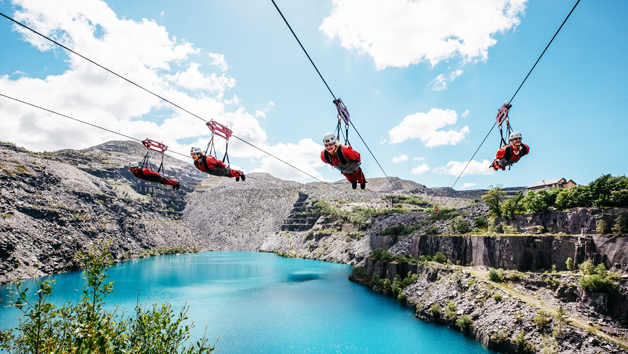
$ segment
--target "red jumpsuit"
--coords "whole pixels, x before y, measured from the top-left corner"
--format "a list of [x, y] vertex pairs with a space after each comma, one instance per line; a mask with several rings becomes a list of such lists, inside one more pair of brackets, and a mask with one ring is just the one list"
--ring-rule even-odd
[[194, 161], [195, 166], [201, 171], [212, 175], [231, 178], [234, 177], [239, 177], [243, 175], [242, 171], [230, 169], [221, 161], [217, 159], [210, 155], [204, 155], [200, 157], [201, 162]]
[[528, 154], [530, 150], [528, 145], [524, 144], [521, 144], [519, 151], [515, 153], [514, 147], [510, 144], [504, 146], [498, 150], [497, 154], [492, 166], [495, 171], [499, 169], [505, 170], [505, 167], [513, 164], [519, 161], [520, 158]]
[[152, 171], [148, 168], [137, 168], [133, 173], [137, 178], [148, 181], [152, 182], [156, 182], [161, 184], [175, 186], [179, 184], [176, 180], [164, 178], [157, 172]]
[[336, 154], [331, 154], [324, 150], [321, 153], [321, 160], [326, 163], [330, 164], [335, 168], [341, 171], [348, 181], [352, 183], [365, 184], [365, 177], [360, 167], [361, 159], [360, 154], [350, 146], [339, 145], [341, 146], [336, 150]]

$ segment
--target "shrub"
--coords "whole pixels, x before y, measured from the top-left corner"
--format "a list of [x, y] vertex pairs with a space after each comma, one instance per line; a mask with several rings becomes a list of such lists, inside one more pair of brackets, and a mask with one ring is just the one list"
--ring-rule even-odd
[[479, 216], [474, 219], [474, 224], [476, 228], [486, 228], [488, 225], [486, 218], [483, 216]]
[[314, 239], [314, 232], [313, 230], [309, 230], [307, 233], [305, 238], [304, 241], [306, 241]]
[[524, 197], [522, 192], [520, 190], [515, 196], [505, 201], [501, 206], [501, 214], [503, 218], [508, 219], [515, 219], [515, 214], [520, 213], [525, 211], [522, 201]]
[[572, 258], [570, 257], [568, 257], [566, 261], [566, 265], [568, 270], [571, 271], [575, 270], [574, 269], [574, 262]]
[[550, 335], [543, 335], [542, 337], [541, 348], [541, 354], [558, 354], [559, 350], [559, 347], [555, 337], [554, 337]]
[[607, 223], [603, 220], [599, 220], [596, 229], [597, 234], [602, 235], [608, 233], [609, 229]]
[[474, 322], [468, 314], [464, 314], [461, 318], [456, 320], [456, 325], [464, 332], [468, 332], [468, 331], [473, 329], [474, 327]]
[[496, 302], [500, 302], [502, 299], [502, 295], [499, 293], [494, 293], [493, 298]]
[[446, 263], [448, 260], [448, 259], [445, 255], [440, 252], [437, 252], [435, 256], [433, 258], [434, 261], [442, 264]]
[[471, 227], [471, 223], [462, 217], [459, 216], [454, 219], [451, 224], [452, 231], [456, 234], [465, 234], [471, 232], [472, 228]]
[[349, 274], [349, 279], [351, 280], [355, 280], [359, 279], [363, 280], [367, 278], [367, 275], [365, 267], [354, 267], [352, 270], [350, 276]]
[[372, 258], [376, 260], [380, 260], [389, 261], [393, 260], [393, 255], [391, 254], [386, 250], [382, 248], [377, 249], [373, 250], [369, 256], [369, 258]]
[[522, 313], [518, 312], [513, 315], [515, 320], [515, 323], [522, 323], [523, 319], [523, 317]]
[[556, 265], [552, 265], [552, 272], [555, 273], [557, 272], [557, 268]]
[[539, 330], [543, 330], [548, 326], [550, 319], [550, 318], [547, 313], [541, 310], [539, 310], [535, 316], [534, 315], [533, 321]]
[[150, 308], [144, 308], [141, 304], [136, 305], [134, 317], [107, 311], [104, 300], [113, 290], [113, 282], [106, 283], [106, 273], [113, 263], [109, 247], [110, 243], [98, 243], [86, 253], [79, 252], [77, 258], [85, 269], [84, 274], [83, 296], [76, 304], [68, 303], [59, 308], [47, 301], [52, 294], [54, 281], [38, 281], [35, 300], [29, 300], [26, 294], [27, 290], [21, 290], [21, 282], [16, 282], [17, 299], [13, 299], [12, 305], [23, 313], [16, 329], [2, 331], [0, 347], [12, 353], [142, 353], [154, 352], [159, 353], [212, 353], [216, 348], [209, 344], [206, 335], [186, 348], [182, 346], [189, 340], [193, 324], [182, 326], [182, 322], [188, 319], [187, 314], [189, 307], [184, 307], [177, 316], [169, 304], [155, 304]]
[[496, 331], [491, 337], [490, 340], [495, 343], [498, 344], [509, 340], [508, 331], [504, 328], [504, 329]]
[[457, 317], [457, 306], [453, 301], [449, 300], [448, 300], [446, 306], [444, 310], [444, 317], [450, 321], [455, 321]]
[[585, 275], [580, 278], [580, 284], [581, 288], [587, 291], [592, 292], [607, 292], [613, 289], [616, 284], [610, 280], [607, 276], [598, 274], [594, 274], [592, 275]]
[[496, 269], [492, 268], [489, 272], [488, 277], [489, 275], [489, 280], [495, 282], [500, 283], [504, 281], [504, 273], [503, 269]]
[[557, 326], [555, 329], [557, 335], [561, 335], [563, 331], [564, 326], [571, 324], [568, 313], [564, 310], [562, 306], [559, 306], [557, 313], [555, 317], [556, 318]]
[[431, 315], [435, 318], [439, 318], [441, 315], [441, 306], [437, 303], [435, 303], [435, 304], [431, 306], [430, 311]]
[[425, 231], [426, 234], [431, 235], [435, 235], [440, 233], [439, 229], [437, 225], [430, 225]]
[[536, 348], [530, 343], [525, 339], [525, 333], [524, 331], [520, 331], [516, 337], [515, 342], [521, 350], [525, 353], [532, 353], [536, 351]]
[[595, 271], [596, 269], [594, 265], [592, 260], [588, 260], [578, 265], [579, 269], [581, 270], [584, 275], [590, 275], [595, 274]]
[[614, 224], [612, 228], [613, 234], [620, 236], [626, 234], [626, 221], [623, 215], [619, 215], [615, 220]]

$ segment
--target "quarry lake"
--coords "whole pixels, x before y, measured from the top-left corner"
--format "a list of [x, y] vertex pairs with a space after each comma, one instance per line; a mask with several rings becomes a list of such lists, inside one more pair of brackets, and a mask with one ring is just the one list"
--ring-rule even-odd
[[[108, 271], [110, 281], [114, 282], [114, 293], [107, 300], [108, 307], [113, 308], [117, 305], [131, 313], [139, 296], [140, 303], [169, 302], [177, 312], [185, 303], [190, 307], [189, 316], [196, 326], [193, 331], [194, 338], [201, 337], [206, 325], [211, 344], [219, 336], [217, 353], [467, 353], [494, 353], [459, 332], [446, 327], [423, 322], [413, 317], [413, 311], [391, 299], [347, 280], [351, 266], [310, 260], [282, 258], [270, 253], [244, 252], [208, 252], [204, 253], [153, 257], [120, 263]], [[77, 272], [51, 276], [44, 278], [55, 280], [52, 301], [59, 305], [79, 298], [83, 282], [82, 273]], [[5, 307], [10, 285], [1, 287], [0, 329], [12, 328], [17, 324], [18, 310]], [[34, 290], [34, 280], [26, 280], [24, 286]]]

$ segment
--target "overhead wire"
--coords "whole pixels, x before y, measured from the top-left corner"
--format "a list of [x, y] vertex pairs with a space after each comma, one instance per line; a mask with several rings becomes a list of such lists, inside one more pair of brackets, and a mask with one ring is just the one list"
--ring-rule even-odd
[[[1, 16], [49, 41], [74, 54], [103, 69], [108, 72], [147, 92], [155, 96], [177, 108], [197, 118], [206, 123], [209, 121], [192, 112], [187, 110], [181, 106], [150, 90], [121, 75], [86, 57], [69, 48], [49, 37], [27, 26], [0, 12], [0, 16]], [[266, 152], [253, 144], [247, 142], [243, 139], [234, 135], [231, 136], [246, 143], [256, 149], [263, 152], [276, 159], [286, 164], [304, 174], [320, 182], [325, 183], [332, 187], [337, 189], [336, 187], [292, 165], [277, 157]]]
[[[50, 109], [33, 104], [4, 94], [0, 93], [0, 96], [35, 108], [66, 118], [75, 121], [109, 132], [141, 143], [143, 140], [103, 127], [60, 113]], [[189, 155], [183, 154], [172, 150], [168, 150], [167, 154], [174, 154], [182, 156], [186, 158], [190, 158]], [[268, 184], [273, 184], [266, 181], [249, 176], [246, 177]]]
[[[304, 47], [296, 34], [283, 14], [274, 0], [271, 0], [276, 9], [282, 18], [300, 46], [312, 65], [327, 88], [335, 101], [337, 98], [334, 94], [324, 78], [318, 69], [308, 53]], [[358, 135], [363, 143], [367, 148], [369, 152], [380, 168], [386, 177], [392, 188], [394, 189], [394, 185], [377, 159], [369, 147], [366, 143], [357, 129], [351, 119], [350, 123], [351, 125]]]
[[[543, 51], [518, 88], [512, 97], [508, 102], [510, 105], [526, 81], [538, 63], [560, 31], [581, 0], [577, 0], [577, 1], [556, 32]], [[471, 158], [467, 163], [453, 184], [452, 183], [452, 189], [463, 174], [489, 135], [497, 124], [497, 122], [495, 122], [489, 132], [480, 145]]]

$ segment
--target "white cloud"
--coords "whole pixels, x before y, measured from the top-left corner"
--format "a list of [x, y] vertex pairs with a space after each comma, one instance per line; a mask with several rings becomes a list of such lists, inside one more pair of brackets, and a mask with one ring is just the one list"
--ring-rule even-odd
[[474, 186], [478, 183], [464, 183], [461, 187], [461, 189], [469, 188]]
[[450, 72], [448, 76], [446, 76], [443, 74], [438, 75], [435, 79], [428, 84], [428, 86], [432, 85], [432, 90], [435, 91], [441, 91], [446, 89], [447, 87], [447, 82], [452, 82], [459, 76], [463, 73], [463, 70], [458, 70]]
[[425, 159], [425, 157], [416, 157], [414, 158], [413, 159], [413, 160], [420, 161], [426, 160]]
[[[469, 163], [468, 167], [464, 170], [464, 174], [461, 176], [472, 175], [490, 175], [494, 173], [494, 169], [490, 168], [491, 162], [486, 159], [480, 162], [473, 160]], [[433, 172], [441, 174], [445, 174], [454, 176], [458, 177], [468, 163], [466, 162], [450, 161], [446, 166], [434, 168]]]
[[428, 147], [432, 147], [442, 145], [455, 145], [464, 139], [469, 132], [469, 128], [467, 126], [457, 130], [454, 129], [445, 131], [440, 129], [448, 125], [455, 124], [457, 120], [457, 113], [453, 110], [445, 110], [434, 108], [426, 113], [418, 113], [405, 117], [403, 121], [397, 126], [391, 129], [389, 133], [391, 144], [396, 143], [400, 143], [408, 139], [420, 139]]
[[387, 139], [383, 138], [382, 138], [380, 142], [380, 145], [382, 145], [386, 143], [387, 141]]
[[[285, 161], [288, 161], [300, 169], [321, 180], [325, 180], [322, 176], [315, 168], [325, 165], [320, 158], [320, 154], [324, 147], [310, 139], [302, 139], [298, 145], [292, 144], [279, 144], [272, 147], [268, 147], [266, 151], [280, 158]], [[281, 162], [269, 156], [262, 157], [262, 166], [250, 172], [264, 172], [279, 176], [283, 179], [295, 180], [303, 182], [308, 181], [313, 181], [312, 178]]]
[[225, 60], [224, 55], [215, 53], [208, 53], [209, 57], [213, 59], [213, 61], [209, 64], [211, 65], [215, 65], [220, 67], [223, 72], [227, 70], [228, 66]]
[[163, 11], [161, 11], [160, 15], [163, 16], [164, 16], [165, 12]]
[[[323, 165], [318, 155], [323, 147], [306, 138], [297, 145], [270, 145], [266, 142], [267, 136], [254, 114], [248, 113], [235, 95], [227, 101], [223, 95], [235, 85], [235, 79], [226, 75], [206, 74], [198, 69], [217, 64], [224, 72], [228, 67], [223, 55], [206, 52], [190, 43], [178, 40], [153, 20], [144, 19], [138, 22], [121, 18], [102, 0], [14, 0], [15, 12], [13, 17], [83, 55], [208, 120], [213, 119], [230, 127], [237, 136], [278, 156], [315, 176], [319, 176], [315, 169]], [[162, 141], [173, 151], [186, 153], [191, 146], [206, 146], [211, 132], [196, 118], [163, 102], [157, 98], [76, 56], [68, 54], [67, 67], [62, 73], [41, 78], [0, 76], [0, 92], [7, 93], [16, 98], [134, 137]], [[0, 97], [0, 117], [12, 117], [0, 120], [0, 141], [10, 141], [34, 151], [89, 147], [112, 140], [120, 140], [120, 136], [83, 125]], [[229, 145], [229, 154], [232, 158], [262, 161], [260, 169], [279, 177], [302, 181], [306, 177], [275, 160], [278, 165], [263, 153], [233, 138]], [[41, 38], [14, 26], [13, 30], [21, 33], [23, 39], [41, 51], [61, 50]], [[151, 121], [152, 113], [166, 118], [158, 123]], [[225, 148], [219, 143], [218, 151]]]
[[401, 155], [393, 157], [392, 161], [393, 163], [397, 163], [401, 162], [406, 161], [408, 160], [408, 156], [403, 154], [401, 154]]
[[411, 170], [411, 174], [421, 174], [427, 171], [429, 171], [429, 167], [428, 165], [424, 163], [416, 167]]
[[468, 115], [470, 111], [469, 110], [469, 109], [465, 110], [461, 115], [463, 117], [469, 116]]
[[443, 60], [458, 56], [465, 62], [480, 59], [485, 61], [488, 57], [488, 49], [496, 44], [497, 40], [492, 37], [497, 33], [502, 33], [514, 28], [521, 22], [518, 16], [524, 13], [526, 0], [424, 0], [420, 1], [404, 0], [334, 0], [331, 14], [323, 20], [319, 30], [331, 39], [338, 37], [342, 46], [349, 50], [356, 49], [358, 53], [370, 55], [373, 59], [378, 70], [388, 67], [404, 67], [424, 61], [429, 61], [432, 66]]

